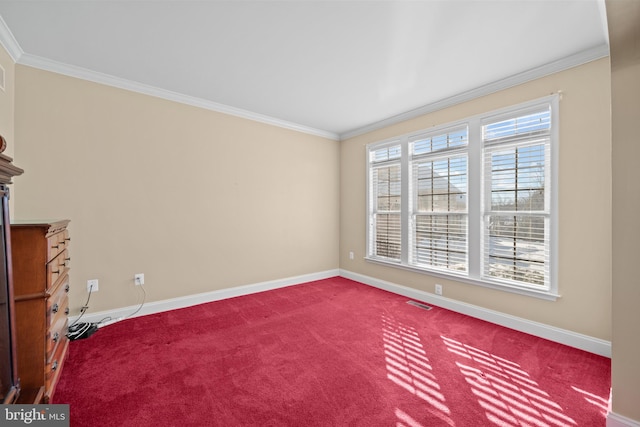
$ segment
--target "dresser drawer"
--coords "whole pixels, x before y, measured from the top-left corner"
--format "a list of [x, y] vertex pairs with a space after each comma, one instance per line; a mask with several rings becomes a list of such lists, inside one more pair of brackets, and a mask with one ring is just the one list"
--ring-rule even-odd
[[48, 373], [56, 371], [58, 367], [62, 361], [63, 353], [68, 345], [69, 340], [65, 335], [57, 344], [52, 351], [46, 361], [46, 365], [45, 370]]
[[62, 367], [67, 355], [69, 341], [66, 335], [61, 342], [60, 341], [50, 359], [48, 359], [45, 368], [45, 401], [49, 401], [55, 390], [55, 385], [62, 369]]
[[47, 237], [47, 260], [50, 261], [66, 248], [67, 240], [66, 241], [67, 236], [65, 232], [60, 232]]
[[50, 324], [52, 320], [57, 314], [62, 313], [65, 315], [69, 315], [68, 298], [68, 294], [70, 287], [68, 274], [64, 274], [64, 276], [60, 279], [58, 284], [52, 289], [53, 293], [48, 296], [47, 301], [47, 323]]
[[54, 285], [63, 274], [66, 273], [69, 267], [70, 263], [69, 251], [65, 249], [59, 253], [58, 253], [56, 257], [50, 261], [47, 265], [47, 289]]
[[[59, 311], [51, 320], [50, 326], [46, 334], [45, 341], [47, 359], [55, 351], [55, 347], [66, 338], [68, 323], [68, 317], [63, 311]], [[64, 299], [61, 309], [65, 311], [68, 306], [68, 299]]]

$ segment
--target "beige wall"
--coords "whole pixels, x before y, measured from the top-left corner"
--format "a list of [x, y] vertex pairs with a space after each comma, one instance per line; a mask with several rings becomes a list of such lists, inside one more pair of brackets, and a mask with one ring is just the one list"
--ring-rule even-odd
[[[341, 183], [340, 264], [343, 269], [432, 293], [436, 282], [443, 285], [445, 297], [605, 340], [611, 340], [611, 184], [610, 71], [608, 59], [602, 59], [484, 97], [344, 141], [341, 146]], [[563, 297], [554, 302], [518, 295], [376, 264], [365, 261], [366, 205], [365, 144], [543, 97], [562, 90], [560, 106], [559, 195], [560, 234], [559, 239], [559, 291]], [[355, 260], [349, 260], [349, 251], [355, 252]]]
[[14, 89], [15, 85], [14, 72], [15, 65], [12, 59], [7, 52], [2, 44], [0, 44], [0, 65], [4, 70], [4, 80], [5, 86], [4, 90], [0, 90], [0, 133], [7, 141], [7, 148], [3, 154], [13, 157], [15, 143], [14, 142]]
[[149, 302], [338, 268], [339, 142], [39, 70], [16, 65], [16, 162], [26, 173], [15, 180], [18, 194], [14, 201], [19, 219], [48, 218], [69, 218], [72, 239], [71, 310], [75, 315], [87, 297], [86, 280], [99, 278], [99, 292], [91, 297], [90, 312], [135, 305], [139, 298], [133, 283], [134, 273], [144, 273]]
[[[72, 309], [75, 314], [86, 297], [86, 279], [100, 279], [100, 291], [92, 298], [91, 312], [136, 304], [137, 293], [132, 283], [133, 273], [145, 272], [149, 301], [153, 301], [338, 268], [431, 292], [436, 282], [443, 284], [446, 297], [606, 340], [611, 340], [611, 206], [610, 67], [607, 58], [339, 143], [329, 140], [18, 65], [16, 69], [16, 162], [26, 173], [16, 179], [16, 218], [70, 218], [73, 237]], [[365, 144], [541, 97], [562, 90], [561, 100], [559, 285], [562, 299], [550, 302], [378, 265], [365, 262]], [[354, 251], [357, 259], [349, 260], [348, 251]]]
[[637, 162], [640, 157], [640, 141], [638, 137], [638, 127], [640, 116], [640, 2], [615, 0], [606, 2], [611, 49], [612, 91], [613, 189], [613, 313], [612, 370], [613, 412], [636, 421], [640, 426], [640, 334], [638, 330], [640, 323], [640, 311], [637, 306], [640, 301], [640, 282], [638, 278], [638, 262], [640, 234], [639, 216], [640, 208], [640, 169]]
[[[0, 133], [6, 140], [7, 146], [3, 154], [13, 158], [15, 151], [14, 124], [15, 80], [15, 63], [2, 44], [0, 42], [0, 65], [4, 70], [4, 90], [0, 90]], [[14, 218], [15, 208], [13, 200], [15, 196], [15, 186], [11, 184], [10, 189], [10, 199], [9, 206], [10, 218]]]

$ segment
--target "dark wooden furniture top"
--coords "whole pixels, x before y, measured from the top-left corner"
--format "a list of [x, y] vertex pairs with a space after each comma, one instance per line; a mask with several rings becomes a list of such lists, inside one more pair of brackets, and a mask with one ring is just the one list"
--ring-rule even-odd
[[17, 364], [15, 309], [13, 284], [12, 261], [9, 209], [9, 189], [7, 185], [11, 183], [13, 177], [22, 174], [23, 170], [12, 164], [12, 159], [2, 153], [6, 147], [6, 139], [0, 135], [0, 403], [15, 403], [20, 393], [20, 385]]

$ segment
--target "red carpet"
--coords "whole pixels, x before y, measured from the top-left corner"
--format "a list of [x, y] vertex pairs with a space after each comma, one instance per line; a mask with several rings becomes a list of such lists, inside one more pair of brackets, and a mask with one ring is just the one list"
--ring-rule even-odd
[[70, 403], [71, 426], [405, 426], [412, 427], [453, 426], [604, 426], [610, 386], [610, 360], [435, 307], [430, 312], [406, 303], [409, 299], [342, 278], [334, 278], [124, 321], [102, 329], [89, 339], [73, 342], [53, 403]]

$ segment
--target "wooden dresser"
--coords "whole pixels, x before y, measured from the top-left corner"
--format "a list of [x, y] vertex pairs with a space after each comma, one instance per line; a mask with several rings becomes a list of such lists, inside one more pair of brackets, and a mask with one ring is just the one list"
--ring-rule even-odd
[[28, 391], [43, 395], [44, 403], [48, 403], [53, 395], [68, 349], [69, 341], [66, 335], [68, 326], [68, 315], [69, 267], [70, 263], [69, 248], [70, 240], [67, 228], [68, 220], [58, 221], [26, 222], [17, 221], [11, 224], [11, 235], [17, 338], [18, 370], [23, 393]]

